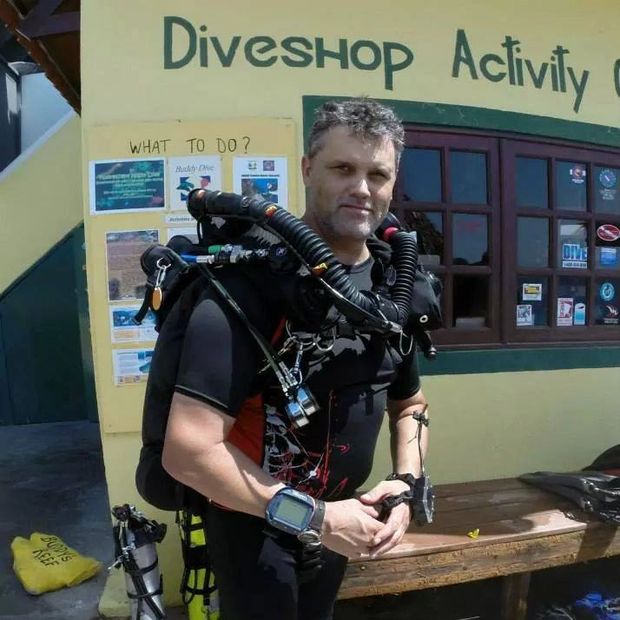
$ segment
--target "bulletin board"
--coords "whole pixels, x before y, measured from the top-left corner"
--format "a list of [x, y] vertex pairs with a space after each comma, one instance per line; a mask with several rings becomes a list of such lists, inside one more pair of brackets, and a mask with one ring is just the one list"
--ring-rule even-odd
[[299, 209], [290, 202], [297, 197], [297, 174], [296, 127], [291, 119], [250, 118], [218, 121], [121, 124], [87, 128], [84, 139], [84, 195], [89, 304], [98, 405], [101, 428], [106, 434], [140, 431], [145, 386], [157, 335], [153, 328], [153, 318], [148, 316], [140, 328], [131, 319], [142, 302], [146, 277], [139, 265], [140, 254], [152, 243], [166, 243], [173, 234], [195, 235], [196, 223], [184, 207], [187, 195], [194, 187], [248, 194], [259, 194], [299, 215]]

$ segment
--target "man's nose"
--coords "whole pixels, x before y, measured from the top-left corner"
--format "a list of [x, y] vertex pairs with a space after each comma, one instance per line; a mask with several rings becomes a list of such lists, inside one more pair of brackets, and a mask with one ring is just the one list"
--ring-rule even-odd
[[352, 188], [352, 193], [356, 198], [360, 198], [365, 199], [371, 196], [367, 178], [363, 176], [356, 179]]

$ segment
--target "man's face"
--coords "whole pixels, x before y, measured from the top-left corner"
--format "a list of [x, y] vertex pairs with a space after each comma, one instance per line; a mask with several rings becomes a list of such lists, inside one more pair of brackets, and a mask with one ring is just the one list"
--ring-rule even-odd
[[322, 147], [311, 159], [304, 155], [302, 162], [302, 172], [304, 183], [308, 190], [305, 220], [328, 241], [364, 241], [371, 235], [384, 218], [388, 210], [396, 177], [396, 155], [393, 143], [389, 138], [373, 140], [363, 140], [350, 133], [348, 128], [340, 126], [331, 129], [323, 136]]

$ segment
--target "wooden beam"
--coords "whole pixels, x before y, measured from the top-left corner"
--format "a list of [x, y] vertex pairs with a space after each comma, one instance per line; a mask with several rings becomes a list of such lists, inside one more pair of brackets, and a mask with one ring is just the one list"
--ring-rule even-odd
[[15, 36], [17, 41], [27, 50], [31, 57], [44, 71], [49, 79], [79, 115], [81, 105], [80, 96], [54, 60], [50, 56], [45, 47], [39, 40], [27, 38], [20, 30], [20, 25], [23, 17], [9, 0], [0, 0], [0, 18]]
[[80, 11], [66, 12], [53, 15], [54, 12], [64, 0], [40, 0], [25, 17], [21, 20], [19, 28], [20, 32], [30, 39], [53, 34], [60, 34], [70, 32], [78, 32], [80, 29]]

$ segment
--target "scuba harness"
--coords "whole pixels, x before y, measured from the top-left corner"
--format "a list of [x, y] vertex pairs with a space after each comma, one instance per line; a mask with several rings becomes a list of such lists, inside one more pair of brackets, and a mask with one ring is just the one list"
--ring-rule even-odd
[[[187, 200], [188, 210], [198, 222], [199, 244], [194, 244], [185, 237], [173, 237], [167, 246], [153, 245], [142, 255], [141, 264], [147, 276], [145, 301], [134, 319], [139, 324], [150, 308], [156, 313], [158, 330], [182, 290], [199, 274], [205, 278], [221, 298], [243, 322], [261, 350], [268, 365], [272, 370], [286, 398], [285, 412], [296, 428], [304, 427], [319, 407], [303, 382], [299, 367], [305, 344], [299, 339], [288, 340], [288, 347], [297, 346], [294, 368], [288, 368], [281, 358], [287, 347], [277, 353], [271, 344], [250, 322], [243, 311], [214, 274], [214, 268], [239, 263], [268, 262], [274, 272], [289, 276], [295, 272], [290, 297], [298, 310], [298, 318], [308, 332], [324, 331], [329, 325], [341, 333], [344, 328], [362, 333], [378, 333], [389, 339], [398, 339], [398, 347], [404, 355], [410, 351], [415, 339], [428, 359], [434, 359], [436, 352], [426, 330], [441, 327], [441, 314], [438, 298], [442, 286], [437, 278], [418, 268], [416, 235], [402, 230], [395, 216], [388, 214], [377, 231], [378, 239], [371, 239], [368, 246], [386, 276], [384, 285], [373, 291], [358, 291], [325, 242], [303, 222], [277, 205], [261, 198], [197, 189], [190, 193]], [[254, 224], [267, 233], [270, 239], [259, 233], [249, 234]], [[215, 218], [223, 219], [224, 223], [219, 229], [214, 222]], [[305, 274], [299, 275], [299, 264]], [[282, 243], [273, 243], [274, 236]]]
[[[303, 355], [312, 348], [328, 351], [337, 337], [352, 338], [358, 333], [381, 335], [404, 355], [408, 355], [416, 342], [429, 360], [437, 355], [427, 332], [442, 326], [439, 298], [442, 285], [437, 278], [419, 267], [415, 234], [404, 231], [395, 217], [389, 214], [367, 245], [374, 260], [372, 273], [373, 291], [359, 291], [325, 242], [303, 222], [280, 207], [259, 197], [248, 197], [199, 189], [191, 191], [187, 201], [188, 210], [196, 220], [199, 240], [197, 244], [182, 236], [172, 237], [167, 246], [153, 245], [141, 256], [141, 266], [147, 277], [144, 301], [133, 321], [139, 324], [149, 310], [154, 311], [158, 333], [175, 303], [188, 291], [189, 309], [198, 298], [189, 288], [197, 279], [203, 278], [222, 301], [243, 323], [262, 352], [266, 363], [259, 374], [271, 369], [285, 398], [284, 412], [295, 428], [306, 426], [319, 406], [305, 384], [300, 364]], [[174, 481], [161, 466], [161, 449], [144, 445], [136, 479], [142, 497], [159, 508], [177, 511], [185, 568], [181, 589], [191, 617], [217, 616], [217, 594], [209, 568], [208, 555], [200, 517], [192, 508], [193, 491]], [[218, 269], [236, 265], [268, 265], [268, 272], [286, 296], [286, 332], [283, 345], [275, 351], [275, 337], [270, 341], [249, 321], [242, 309], [217, 276]], [[410, 504], [415, 521], [421, 525], [432, 521], [433, 497], [429, 479], [422, 468], [422, 475], [399, 500]], [[284, 361], [292, 350], [294, 362], [287, 365]], [[429, 424], [418, 419], [418, 449], [422, 424]], [[301, 565], [316, 567], [306, 557]], [[384, 504], [381, 509], [386, 513], [394, 506]]]

